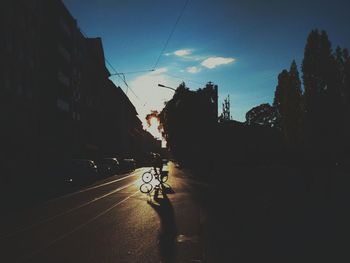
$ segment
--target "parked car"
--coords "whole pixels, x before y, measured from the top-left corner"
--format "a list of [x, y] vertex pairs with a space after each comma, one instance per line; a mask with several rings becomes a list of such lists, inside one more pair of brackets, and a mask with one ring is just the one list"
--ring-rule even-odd
[[104, 158], [97, 161], [96, 161], [98, 169], [98, 171], [102, 176], [106, 176], [118, 173], [120, 170], [120, 166], [119, 162], [117, 158]]
[[61, 164], [57, 169], [56, 173], [59, 173], [61, 178], [67, 183], [77, 185], [79, 184], [90, 183], [97, 179], [97, 167], [94, 161], [85, 159], [72, 159]]
[[120, 166], [121, 164], [121, 169], [124, 171], [135, 170], [136, 168], [136, 162], [135, 160], [131, 158], [127, 158], [122, 160]]

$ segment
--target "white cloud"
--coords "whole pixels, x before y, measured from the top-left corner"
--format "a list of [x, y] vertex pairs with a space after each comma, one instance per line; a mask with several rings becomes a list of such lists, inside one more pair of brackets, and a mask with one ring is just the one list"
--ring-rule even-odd
[[201, 71], [201, 68], [194, 66], [190, 67], [188, 67], [187, 66], [186, 71], [193, 74], [197, 73]]
[[177, 56], [184, 57], [189, 55], [193, 52], [189, 49], [180, 49], [182, 50], [178, 50], [173, 53]]
[[210, 57], [202, 61], [201, 65], [210, 69], [212, 69], [218, 66], [226, 64], [229, 64], [235, 61], [235, 59], [234, 58], [216, 57]]

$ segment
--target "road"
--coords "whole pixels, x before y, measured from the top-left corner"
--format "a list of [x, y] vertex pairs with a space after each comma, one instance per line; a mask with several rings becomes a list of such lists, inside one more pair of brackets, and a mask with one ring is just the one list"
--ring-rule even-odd
[[[169, 179], [163, 194], [154, 192], [151, 197], [140, 192], [141, 175], [150, 168], [141, 168], [131, 173], [107, 178], [85, 188], [26, 209], [1, 210], [0, 233], [1, 262], [175, 262], [344, 262], [348, 262], [350, 258], [348, 254], [350, 228], [348, 223], [350, 219], [349, 206], [350, 194], [349, 190], [350, 179], [348, 175], [335, 175], [333, 170], [323, 171], [323, 176], [318, 169], [305, 170], [307, 174], [314, 175], [312, 180], [304, 176], [299, 170], [286, 167], [240, 167], [224, 172], [217, 172], [216, 180], [209, 185], [194, 179], [190, 172], [176, 167], [173, 163], [168, 163]], [[334, 175], [331, 183], [327, 183], [327, 173]], [[311, 188], [307, 187], [309, 181], [313, 182]]]
[[194, 185], [199, 185], [184, 172], [176, 167], [173, 163], [169, 163], [167, 167], [169, 174], [164, 196], [160, 193], [151, 197], [140, 192], [141, 176], [148, 168], [140, 168], [131, 173], [120, 176], [113, 176], [98, 182], [88, 187], [33, 207], [1, 215], [0, 236], [1, 262], [204, 262], [203, 227], [205, 216], [195, 192]]

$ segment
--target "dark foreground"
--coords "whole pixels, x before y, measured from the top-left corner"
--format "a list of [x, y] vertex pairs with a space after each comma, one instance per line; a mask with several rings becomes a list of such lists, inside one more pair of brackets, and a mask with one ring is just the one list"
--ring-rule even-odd
[[221, 171], [221, 175], [227, 180], [218, 180], [216, 186], [211, 195], [207, 195], [211, 219], [208, 223], [209, 235], [209, 262], [349, 262], [350, 258], [349, 248], [350, 210], [350, 175], [331, 167], [316, 168], [316, 166], [293, 168], [281, 167], [261, 166], [259, 167], [242, 167], [230, 172]]
[[[140, 176], [148, 168], [142, 168], [123, 176], [114, 176], [72, 193], [26, 209], [21, 208], [2, 211], [1, 215], [0, 234], [1, 262], [349, 262], [350, 256], [348, 252], [349, 242], [349, 177], [344, 173], [336, 173], [332, 170], [317, 171], [314, 169], [304, 170], [281, 167], [242, 167], [224, 171], [217, 171], [216, 180], [209, 183], [195, 179], [189, 171], [177, 167], [172, 163], [168, 163], [169, 179], [162, 192], [154, 192], [151, 197], [139, 192]], [[330, 173], [334, 177], [326, 177]]]

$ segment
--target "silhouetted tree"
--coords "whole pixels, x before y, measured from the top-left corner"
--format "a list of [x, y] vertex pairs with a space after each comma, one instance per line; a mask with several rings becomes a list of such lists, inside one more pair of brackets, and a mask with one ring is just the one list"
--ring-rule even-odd
[[192, 91], [187, 88], [184, 83], [180, 84], [171, 100], [167, 102], [163, 110], [159, 115], [160, 120], [163, 130], [163, 136], [167, 141], [167, 145], [174, 157], [181, 161], [192, 165], [198, 161], [202, 161], [206, 158], [210, 158], [210, 150], [213, 143], [213, 139], [218, 119], [217, 112], [217, 86], [210, 82], [203, 88], [196, 91]]
[[253, 108], [246, 113], [246, 124], [249, 125], [255, 125], [269, 127], [273, 128], [275, 125], [277, 117], [277, 114], [275, 108], [270, 105], [271, 104], [265, 103]]
[[343, 59], [344, 63], [343, 70], [343, 92], [346, 102], [350, 107], [349, 103], [350, 105], [350, 58], [349, 53], [347, 49], [343, 49]]
[[219, 122], [224, 122], [231, 121], [232, 119], [232, 117], [230, 113], [230, 98], [228, 94], [227, 98], [224, 99], [224, 103], [222, 103], [222, 112], [219, 118]]
[[325, 31], [320, 32], [314, 29], [309, 35], [306, 44], [302, 66], [304, 87], [305, 91], [305, 110], [307, 139], [310, 145], [316, 152], [324, 155], [324, 153], [334, 153], [337, 145], [337, 132], [341, 122], [340, 97], [340, 90], [337, 75], [337, 69], [335, 59], [332, 53], [331, 44]]
[[297, 66], [294, 60], [291, 65], [290, 71], [284, 70], [279, 74], [278, 79], [278, 84], [276, 88], [274, 101], [273, 105], [276, 109], [277, 118], [276, 123], [277, 128], [281, 130], [283, 134], [285, 140], [288, 146], [292, 147], [296, 147], [300, 141], [301, 135], [302, 116], [301, 103], [301, 98], [302, 94], [301, 89], [301, 84], [298, 71]]
[[350, 123], [349, 119], [350, 113], [350, 59], [349, 54], [347, 49], [342, 49], [338, 46], [335, 53], [336, 65], [337, 65], [338, 81], [342, 97], [342, 112], [344, 128], [343, 131], [343, 145], [345, 149], [350, 149], [350, 140], [349, 136], [350, 130]]
[[279, 74], [278, 79], [278, 84], [275, 91], [275, 95], [274, 99], [273, 106], [276, 110], [276, 127], [281, 130], [283, 129], [284, 123], [285, 114], [287, 105], [286, 104], [287, 93], [289, 78], [289, 72], [286, 70], [284, 70]]
[[287, 108], [285, 130], [286, 128], [286, 135], [288, 142], [296, 146], [299, 142], [300, 144], [302, 129], [302, 97], [301, 82], [299, 76], [299, 74], [295, 60], [293, 60], [290, 68], [289, 75], [289, 83], [287, 99], [287, 104], [288, 104]]

